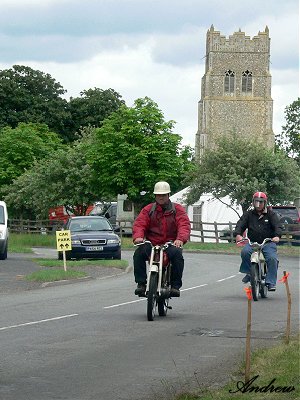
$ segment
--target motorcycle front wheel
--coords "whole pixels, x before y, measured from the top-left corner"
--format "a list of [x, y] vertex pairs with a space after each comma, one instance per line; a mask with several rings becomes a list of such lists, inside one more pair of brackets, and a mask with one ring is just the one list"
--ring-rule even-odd
[[263, 274], [264, 276], [262, 281], [260, 285], [260, 294], [262, 298], [267, 298], [268, 294], [268, 289], [265, 282], [266, 277], [267, 273], [267, 267], [265, 262], [263, 265], [262, 271], [263, 269]]
[[158, 279], [158, 273], [153, 271], [150, 275], [149, 286], [149, 290], [147, 294], [147, 317], [148, 321], [153, 321], [155, 316], [156, 302], [157, 293]]
[[259, 267], [257, 263], [251, 263], [250, 278], [251, 287], [253, 300], [256, 301], [258, 301], [260, 287], [259, 289], [259, 278], [258, 269]]

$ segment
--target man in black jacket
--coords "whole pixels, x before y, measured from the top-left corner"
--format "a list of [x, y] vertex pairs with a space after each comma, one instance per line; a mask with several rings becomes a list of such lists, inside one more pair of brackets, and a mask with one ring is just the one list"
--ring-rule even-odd
[[[266, 284], [269, 291], [275, 291], [276, 287], [278, 262], [276, 242], [278, 243], [281, 235], [282, 229], [279, 219], [276, 213], [266, 207], [267, 201], [267, 197], [265, 193], [261, 192], [254, 193], [252, 203], [254, 208], [252, 210], [245, 212], [237, 223], [234, 233], [236, 236], [236, 242], [243, 240], [243, 232], [248, 228], [248, 233], [247, 235], [251, 242], [255, 242], [262, 243], [265, 238], [271, 238], [272, 242], [266, 243], [262, 250], [267, 264], [268, 270], [266, 278]], [[253, 250], [248, 242], [242, 249], [241, 254], [242, 262], [239, 271], [246, 274], [242, 281], [243, 283], [247, 283], [250, 281], [251, 255]]]

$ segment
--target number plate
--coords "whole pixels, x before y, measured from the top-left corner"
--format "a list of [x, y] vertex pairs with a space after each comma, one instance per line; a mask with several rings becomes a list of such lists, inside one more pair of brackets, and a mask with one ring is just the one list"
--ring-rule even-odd
[[103, 247], [101, 246], [88, 246], [87, 248], [86, 246], [86, 251], [103, 251]]

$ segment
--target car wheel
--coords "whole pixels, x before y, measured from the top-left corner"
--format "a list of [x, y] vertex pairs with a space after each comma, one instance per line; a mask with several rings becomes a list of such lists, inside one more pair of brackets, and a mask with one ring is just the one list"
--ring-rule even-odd
[[0, 252], [0, 259], [3, 260], [7, 259], [7, 246], [8, 248], [7, 243], [4, 250], [1, 254]]
[[[291, 237], [293, 238], [291, 239], [299, 241], [300, 240], [300, 236], [299, 235], [295, 235]], [[298, 243], [292, 242], [292, 246], [300, 246], [300, 243]]]
[[114, 255], [113, 259], [120, 260], [121, 260], [121, 252], [119, 253], [115, 256]]

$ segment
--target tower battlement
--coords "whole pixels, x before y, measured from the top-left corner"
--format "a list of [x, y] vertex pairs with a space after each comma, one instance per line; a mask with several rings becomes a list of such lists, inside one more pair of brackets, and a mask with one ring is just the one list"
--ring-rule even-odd
[[207, 52], [215, 51], [222, 52], [254, 52], [252, 53], [261, 52], [269, 52], [270, 48], [269, 30], [267, 25], [264, 32], [260, 32], [255, 36], [252, 39], [239, 29], [239, 31], [234, 33], [227, 38], [218, 31], [215, 30], [213, 24], [207, 32], [207, 44], [206, 48]]

